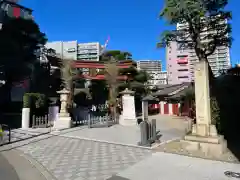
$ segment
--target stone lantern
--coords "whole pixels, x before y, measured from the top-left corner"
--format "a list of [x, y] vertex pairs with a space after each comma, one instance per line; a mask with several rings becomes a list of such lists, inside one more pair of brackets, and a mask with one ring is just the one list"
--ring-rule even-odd
[[68, 91], [68, 90], [64, 88], [63, 90], [59, 91], [56, 92], [59, 94], [60, 94], [60, 98], [61, 104], [60, 112], [58, 116], [58, 118], [54, 123], [54, 129], [60, 130], [58, 129], [64, 129], [71, 128], [72, 126], [72, 120], [69, 113], [68, 114], [67, 107], [67, 103], [68, 97], [70, 93], [70, 91]]

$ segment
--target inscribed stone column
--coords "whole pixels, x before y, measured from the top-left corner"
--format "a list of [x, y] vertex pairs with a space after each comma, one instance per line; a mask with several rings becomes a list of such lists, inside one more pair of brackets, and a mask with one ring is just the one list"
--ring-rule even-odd
[[208, 136], [209, 134], [209, 130], [211, 122], [211, 115], [210, 98], [209, 79], [209, 74], [208, 63], [204, 61], [203, 61], [196, 63], [195, 68], [195, 92], [196, 112], [196, 127], [193, 129], [197, 135], [202, 136]]
[[223, 137], [217, 134], [216, 126], [211, 123], [211, 114], [210, 99], [209, 78], [209, 74], [208, 63], [204, 61], [201, 61], [195, 64], [195, 91], [196, 113], [196, 124], [193, 125], [192, 130], [192, 134], [186, 135], [184, 139], [189, 143], [189, 146], [185, 147], [189, 150], [200, 150], [206, 154], [209, 154], [213, 156], [220, 156], [226, 151], [227, 147], [226, 142]]
[[126, 126], [131, 126], [136, 125], [136, 115], [135, 106], [134, 91], [132, 91], [127, 88], [123, 91], [119, 93], [122, 94], [122, 101], [123, 107], [122, 114], [119, 120], [119, 124]]
[[67, 100], [70, 93], [71, 92], [65, 89], [63, 89], [63, 90], [56, 92], [60, 94], [61, 107], [60, 112], [58, 116], [58, 118], [55, 122], [54, 120], [54, 126], [53, 128], [58, 130], [62, 129], [71, 128], [72, 126], [72, 121], [70, 115], [67, 110]]

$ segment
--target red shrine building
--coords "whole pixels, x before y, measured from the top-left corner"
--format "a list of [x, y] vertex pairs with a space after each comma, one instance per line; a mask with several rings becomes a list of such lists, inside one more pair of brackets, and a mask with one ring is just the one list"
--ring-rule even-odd
[[32, 16], [32, 10], [23, 6], [20, 5], [16, 3], [18, 1], [14, 0], [0, 0], [0, 22], [1, 24], [4, 23], [4, 19], [7, 17], [12, 17], [19, 18], [30, 19], [34, 18]]
[[[80, 75], [86, 79], [93, 80], [101, 80], [105, 79], [105, 75], [100, 72], [104, 69], [105, 69], [106, 65], [106, 62], [96, 61], [81, 61], [77, 60], [79, 61], [74, 61], [73, 66], [73, 67], [82, 71], [83, 73], [84, 74]], [[135, 65], [133, 61], [129, 61], [125, 60], [127, 61], [119, 61], [117, 65], [119, 69], [129, 68], [130, 67]], [[127, 76], [118, 76], [119, 80], [126, 80], [127, 78]]]

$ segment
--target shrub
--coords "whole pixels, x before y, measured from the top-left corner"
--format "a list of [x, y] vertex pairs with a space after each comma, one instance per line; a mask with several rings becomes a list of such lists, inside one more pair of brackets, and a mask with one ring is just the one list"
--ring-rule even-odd
[[211, 97], [210, 101], [211, 109], [211, 116], [212, 124], [216, 125], [217, 129], [220, 130], [221, 130], [220, 114], [220, 109], [218, 105], [218, 103], [215, 97]]
[[31, 108], [31, 106], [34, 106], [36, 108], [40, 108], [45, 106], [47, 102], [46, 100], [46, 96], [44, 94], [36, 93], [25, 93], [23, 97], [23, 107], [26, 108]]

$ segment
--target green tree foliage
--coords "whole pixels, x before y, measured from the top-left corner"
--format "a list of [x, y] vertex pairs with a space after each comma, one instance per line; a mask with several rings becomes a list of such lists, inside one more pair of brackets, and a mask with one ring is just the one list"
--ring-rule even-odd
[[107, 51], [103, 53], [100, 57], [100, 61], [110, 61], [110, 60], [112, 56], [115, 60], [119, 61], [122, 60], [132, 60], [132, 55], [131, 53], [117, 50], [110, 50], [112, 51]]
[[180, 46], [180, 48], [189, 48], [194, 49], [197, 56], [199, 60], [206, 61], [208, 56], [212, 54], [218, 46], [231, 46], [232, 39], [231, 36], [231, 26], [228, 21], [232, 19], [231, 12], [224, 10], [226, 5], [228, 4], [228, 0], [165, 0], [165, 5], [159, 17], [166, 19], [170, 25], [175, 25], [178, 23], [182, 23], [187, 25], [177, 30], [169, 31], [165, 31], [162, 35], [161, 41], [158, 45], [158, 47], [169, 45], [170, 42], [173, 41], [177, 42]]
[[33, 72], [34, 66], [38, 61], [39, 52], [39, 48], [43, 46], [46, 43], [47, 39], [44, 33], [41, 32], [39, 26], [32, 20], [27, 20], [19, 18], [17, 19], [13, 18], [7, 20], [3, 25], [0, 31], [0, 40], [1, 38], [0, 44], [1, 48], [0, 49], [0, 64], [1, 70], [5, 75], [8, 84], [13, 82], [21, 80], [26, 77], [31, 75]]

